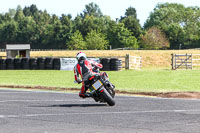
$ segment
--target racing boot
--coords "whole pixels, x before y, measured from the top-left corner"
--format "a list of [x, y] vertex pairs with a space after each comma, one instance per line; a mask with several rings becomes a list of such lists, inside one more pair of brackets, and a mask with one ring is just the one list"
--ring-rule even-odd
[[79, 93], [79, 96], [83, 98], [90, 97], [91, 97], [91, 94], [87, 92], [83, 93]]
[[85, 94], [84, 92], [85, 97], [91, 97], [91, 93], [86, 92]]

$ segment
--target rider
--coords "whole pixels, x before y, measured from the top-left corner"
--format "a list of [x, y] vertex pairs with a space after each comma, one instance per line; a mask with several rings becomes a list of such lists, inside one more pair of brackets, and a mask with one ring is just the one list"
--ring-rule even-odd
[[[89, 93], [86, 93], [86, 92], [88, 88], [86, 85], [89, 78], [93, 76], [94, 75], [98, 74], [99, 76], [99, 73], [94, 72], [93, 69], [94, 67], [101, 68], [103, 67], [102, 64], [100, 64], [94, 61], [88, 61], [85, 53], [81, 52], [77, 53], [76, 57], [78, 62], [75, 66], [74, 68], [75, 82], [81, 83], [82, 81], [82, 85], [81, 92], [80, 90], [79, 96], [83, 98], [88, 97], [90, 97]], [[80, 74], [82, 79], [79, 78], [79, 76]]]

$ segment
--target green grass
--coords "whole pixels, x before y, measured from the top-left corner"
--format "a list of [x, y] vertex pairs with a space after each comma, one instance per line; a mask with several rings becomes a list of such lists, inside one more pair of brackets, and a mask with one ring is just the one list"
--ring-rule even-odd
[[78, 85], [74, 84], [74, 76], [72, 71], [46, 70], [7, 70], [5, 71], [0, 71], [0, 85], [19, 85], [38, 86], [42, 86], [59, 87], [78, 87]]
[[143, 70], [141, 71], [129, 71], [113, 72], [109, 72], [110, 78], [117, 87], [121, 90], [131, 91], [138, 92], [161, 92], [190, 91], [200, 91], [200, 71], [198, 70], [183, 70], [179, 71], [163, 70]]
[[[147, 69], [149, 70], [131, 71], [108, 72], [110, 80], [115, 85], [117, 90], [121, 90], [135, 92], [161, 92], [184, 91], [200, 91], [200, 70], [181, 70], [177, 71], [167, 70], [161, 70]], [[11, 70], [0, 70], [0, 85], [16, 85], [39, 86], [61, 87], [70, 88], [79, 88], [82, 86], [73, 83], [74, 79], [73, 71], [65, 71], [37, 70], [17, 70], [19, 71]]]

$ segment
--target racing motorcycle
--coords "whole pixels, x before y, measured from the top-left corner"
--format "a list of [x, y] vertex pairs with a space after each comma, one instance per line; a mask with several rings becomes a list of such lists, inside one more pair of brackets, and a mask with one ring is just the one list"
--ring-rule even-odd
[[95, 75], [89, 78], [89, 80], [87, 86], [89, 88], [91, 97], [97, 102], [101, 102], [106, 103], [110, 106], [114, 106], [115, 104], [114, 95], [115, 97], [115, 89], [114, 91], [115, 86], [109, 81], [108, 75], [104, 72], [99, 75]]

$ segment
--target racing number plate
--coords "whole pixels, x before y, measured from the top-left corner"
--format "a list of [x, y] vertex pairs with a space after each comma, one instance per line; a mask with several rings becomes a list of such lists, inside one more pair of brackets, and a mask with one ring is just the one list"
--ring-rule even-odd
[[92, 85], [95, 90], [96, 90], [103, 85], [99, 79], [98, 81], [97, 81]]

